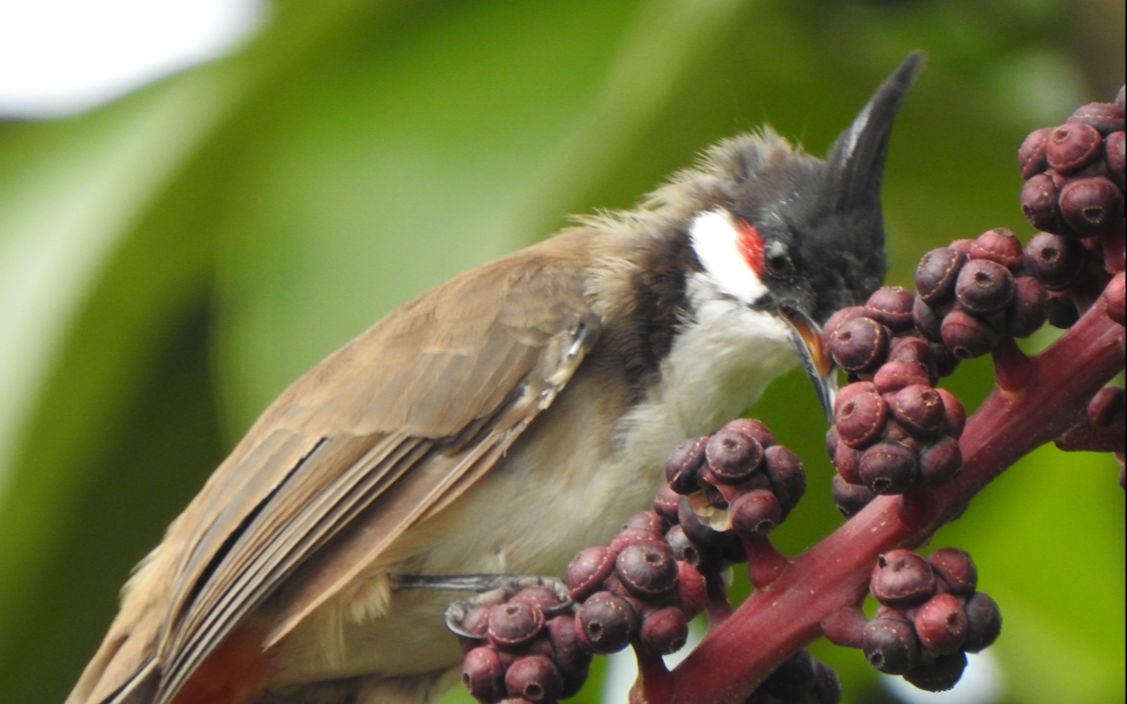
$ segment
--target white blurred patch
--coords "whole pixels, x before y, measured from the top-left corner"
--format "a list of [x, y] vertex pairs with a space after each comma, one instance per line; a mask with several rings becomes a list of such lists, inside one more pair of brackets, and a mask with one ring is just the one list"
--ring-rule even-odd
[[[995, 656], [987, 650], [977, 654], [968, 654], [968, 664], [958, 684], [947, 692], [935, 693], [919, 690], [899, 676], [882, 676], [882, 683], [897, 699], [905, 704], [994, 704], [1000, 700], [1003, 688], [1001, 668]], [[848, 687], [848, 683], [843, 683], [843, 687]]]
[[220, 57], [261, 25], [267, 10], [263, 0], [0, 0], [0, 117], [37, 118], [62, 116], [92, 108], [152, 81], [188, 67]]

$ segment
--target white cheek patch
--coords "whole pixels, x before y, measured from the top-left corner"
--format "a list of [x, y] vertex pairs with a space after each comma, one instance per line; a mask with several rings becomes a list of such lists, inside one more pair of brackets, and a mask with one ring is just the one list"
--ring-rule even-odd
[[706, 273], [721, 290], [746, 304], [752, 304], [768, 294], [766, 287], [743, 257], [739, 244], [740, 232], [731, 215], [722, 208], [698, 214], [693, 220], [689, 229], [691, 244]]

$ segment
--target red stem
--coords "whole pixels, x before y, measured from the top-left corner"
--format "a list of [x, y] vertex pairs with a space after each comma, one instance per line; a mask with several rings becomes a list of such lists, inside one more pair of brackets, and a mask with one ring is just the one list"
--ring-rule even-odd
[[721, 704], [742, 702], [779, 664], [822, 634], [821, 622], [839, 610], [858, 604], [865, 594], [871, 567], [881, 553], [895, 547], [915, 547], [925, 543], [940, 526], [962, 514], [971, 498], [1022, 456], [1062, 433], [1091, 396], [1124, 367], [1124, 328], [1108, 319], [1102, 297], [1065, 335], [1040, 356], [1031, 359], [1031, 382], [1019, 391], [994, 390], [968, 422], [960, 443], [964, 458], [963, 470], [953, 483], [924, 495], [880, 497], [818, 544], [785, 566], [775, 581], [756, 592], [721, 623], [715, 624], [703, 641], [673, 673], [671, 688], [661, 692], [647, 691], [647, 704], [706, 701]]

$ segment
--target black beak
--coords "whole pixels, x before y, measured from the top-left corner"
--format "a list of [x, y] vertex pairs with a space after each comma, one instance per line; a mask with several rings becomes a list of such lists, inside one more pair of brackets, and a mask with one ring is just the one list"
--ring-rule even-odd
[[837, 390], [837, 384], [834, 363], [823, 345], [820, 327], [804, 313], [795, 309], [784, 307], [781, 310], [784, 319], [788, 322], [792, 330], [792, 339], [797, 353], [803, 364], [805, 370], [813, 383], [820, 402], [828, 420], [832, 422], [834, 401]]

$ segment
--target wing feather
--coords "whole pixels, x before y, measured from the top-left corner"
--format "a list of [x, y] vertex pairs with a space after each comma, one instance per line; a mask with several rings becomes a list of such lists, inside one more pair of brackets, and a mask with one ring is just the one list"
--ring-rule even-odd
[[288, 614], [267, 640], [274, 643], [400, 537], [413, 523], [442, 509], [489, 470], [534, 418], [554, 400], [598, 337], [599, 323], [587, 305], [580, 273], [583, 241], [573, 236], [573, 246], [552, 248], [552, 257], [535, 247], [454, 280], [397, 311], [296, 382], [264, 414], [169, 533], [165, 543], [188, 546], [172, 580], [162, 641], [157, 646], [162, 678], [156, 701], [168, 703], [212, 651], [296, 569], [333, 539], [333, 564], [352, 566], [305, 579], [293, 597], [287, 591]]

